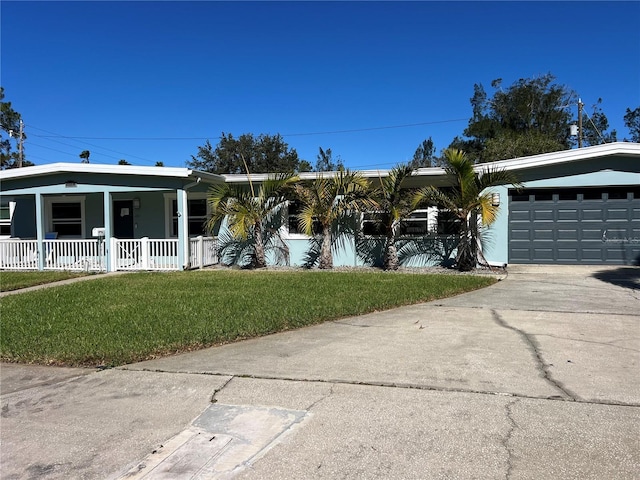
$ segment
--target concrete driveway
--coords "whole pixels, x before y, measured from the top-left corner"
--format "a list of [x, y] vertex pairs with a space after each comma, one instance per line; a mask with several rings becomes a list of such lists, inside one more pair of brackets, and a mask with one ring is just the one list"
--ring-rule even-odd
[[453, 298], [351, 318], [253, 340], [101, 372], [2, 365], [1, 478], [245, 478], [250, 479], [355, 478], [622, 479], [637, 479], [640, 465], [640, 268], [619, 268], [511, 266], [505, 279], [492, 287]]

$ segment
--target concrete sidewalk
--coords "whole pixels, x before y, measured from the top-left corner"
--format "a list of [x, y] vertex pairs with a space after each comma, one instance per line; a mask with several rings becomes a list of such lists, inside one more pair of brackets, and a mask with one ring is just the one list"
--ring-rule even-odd
[[580, 478], [636, 478], [640, 467], [640, 268], [510, 267], [508, 277], [493, 287], [452, 298], [338, 321], [303, 329], [101, 372], [2, 365], [1, 478], [412, 478]]

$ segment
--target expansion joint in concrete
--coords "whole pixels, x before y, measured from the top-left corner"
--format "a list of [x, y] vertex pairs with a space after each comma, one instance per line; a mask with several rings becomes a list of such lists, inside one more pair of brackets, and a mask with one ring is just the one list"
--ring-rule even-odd
[[564, 387], [561, 383], [553, 378], [551, 373], [549, 370], [549, 365], [545, 363], [539, 350], [539, 347], [535, 339], [524, 331], [510, 325], [503, 319], [501, 317], [495, 309], [492, 309], [492, 315], [495, 322], [502, 327], [517, 333], [522, 338], [534, 359], [537, 368], [541, 375], [550, 385], [561, 393], [564, 398], [574, 401], [580, 400], [577, 396]]

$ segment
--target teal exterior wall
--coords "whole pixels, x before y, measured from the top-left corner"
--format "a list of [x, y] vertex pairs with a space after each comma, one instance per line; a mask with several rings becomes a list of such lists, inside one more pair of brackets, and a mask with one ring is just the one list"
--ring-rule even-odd
[[134, 238], [138, 239], [145, 237], [157, 239], [165, 238], [165, 192], [125, 192], [112, 194], [113, 201], [120, 200], [131, 200], [138, 199], [140, 202], [140, 208], [134, 208], [133, 212], [134, 230]]
[[85, 232], [84, 234], [85, 238], [92, 238], [92, 229], [98, 227], [104, 227], [103, 194], [90, 194], [85, 196]]

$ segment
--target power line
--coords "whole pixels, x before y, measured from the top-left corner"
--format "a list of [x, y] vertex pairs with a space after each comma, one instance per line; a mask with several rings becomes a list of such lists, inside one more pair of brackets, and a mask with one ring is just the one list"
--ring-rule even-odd
[[[406, 128], [429, 125], [449, 123], [464, 121], [468, 121], [468, 118], [462, 118], [460, 119], [454, 119], [406, 124], [386, 126], [339, 130], [280, 134], [284, 137], [321, 135], [345, 133], [351, 133], [391, 129]], [[53, 134], [52, 136], [41, 135], [38, 137], [45, 138], [50, 138], [57, 137], [69, 139], [88, 140], [121, 140], [144, 141], [165, 141], [188, 140], [207, 140], [213, 138], [223, 138], [219, 136], [217, 137], [104, 137], [82, 136], [71, 136], [55, 134], [48, 132]], [[31, 128], [47, 132], [46, 130], [31, 126]]]
[[320, 132], [302, 133], [286, 134], [282, 134], [282, 136], [302, 136], [323, 135], [327, 134], [348, 133], [379, 130], [390, 129], [405, 128], [409, 127], [429, 125], [447, 123], [451, 123], [461, 121], [466, 121], [469, 119], [450, 119], [452, 120], [447, 120], [427, 122], [389, 126], [375, 127], [356, 129], [340, 130]]
[[32, 142], [29, 142], [30, 144], [31, 145], [46, 149], [50, 150], [67, 155], [75, 156], [74, 155], [74, 154], [67, 152], [62, 151], [57, 149], [42, 145], [37, 144]]
[[[80, 146], [74, 145], [50, 138], [49, 141], [52, 141], [57, 143], [75, 148], [81, 148]], [[118, 159], [118, 157], [103, 153], [99, 153], [102, 155], [106, 157], [115, 158], [113, 159]], [[31, 142], [32, 145], [38, 146], [42, 148], [48, 148], [52, 148], [44, 146], [36, 144], [35, 144]], [[41, 138], [41, 136], [34, 134], [32, 135], [35, 137]], [[70, 154], [68, 155], [72, 155], [74, 154]], [[100, 148], [102, 147], [97, 147]], [[61, 152], [64, 153], [66, 152]]]
[[[83, 137], [77, 137], [67, 136], [59, 134], [31, 125], [29, 127], [34, 129], [52, 134], [53, 135], [41, 135], [33, 134], [33, 136], [40, 138], [46, 139], [50, 139], [52, 141], [76, 148], [78, 148], [76, 145], [66, 144], [57, 140], [52, 140], [55, 138], [61, 138], [73, 140], [78, 139]], [[91, 146], [100, 149], [123, 155], [129, 158], [133, 158], [147, 162], [154, 163], [157, 161], [118, 151], [105, 147], [86, 142], [77, 142], [82, 144]], [[102, 155], [113, 158], [118, 158], [104, 153]]]

